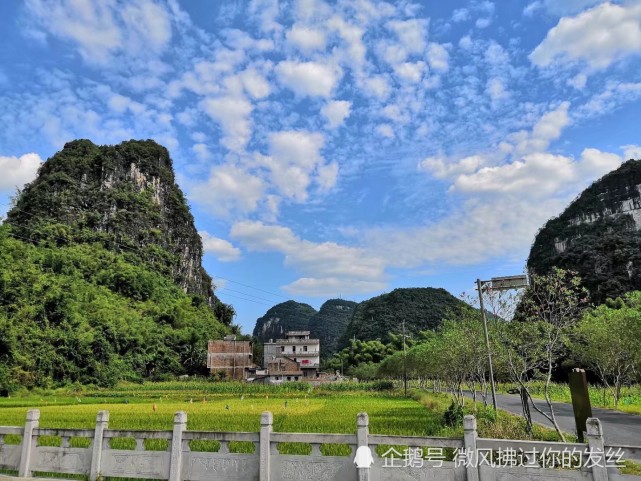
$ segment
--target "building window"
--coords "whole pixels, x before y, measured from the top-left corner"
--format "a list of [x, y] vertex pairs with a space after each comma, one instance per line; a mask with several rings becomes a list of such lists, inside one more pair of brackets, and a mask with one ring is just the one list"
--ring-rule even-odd
[[291, 377], [289, 375], [287, 378], [287, 381], [291, 381]]
[[296, 346], [293, 346], [292, 349], [293, 352], [296, 352]]
[[303, 351], [306, 352], [307, 352], [308, 348], [308, 346], [303, 346]]
[[296, 376], [295, 379], [295, 381], [298, 381], [298, 376]]
[[283, 346], [281, 346], [281, 352], [284, 352], [285, 351], [285, 347]]

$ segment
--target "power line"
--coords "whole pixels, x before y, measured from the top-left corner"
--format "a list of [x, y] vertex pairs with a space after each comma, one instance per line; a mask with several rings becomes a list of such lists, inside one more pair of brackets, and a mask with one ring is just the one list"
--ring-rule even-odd
[[214, 277], [220, 279], [224, 280], [252, 289], [268, 294], [285, 299], [289, 299], [288, 297], [268, 291], [249, 285], [245, 284], [226, 278], [220, 276], [216, 276]]
[[239, 296], [231, 295], [233, 294], [224, 293], [225, 296], [227, 296], [242, 300], [259, 304], [270, 307], [272, 307], [271, 305], [266, 303], [250, 299], [244, 298]]
[[244, 292], [235, 290], [225, 287], [220, 287], [215, 290], [223, 290], [232, 292], [257, 299], [262, 300], [269, 302], [274, 302], [273, 300], [257, 296]]

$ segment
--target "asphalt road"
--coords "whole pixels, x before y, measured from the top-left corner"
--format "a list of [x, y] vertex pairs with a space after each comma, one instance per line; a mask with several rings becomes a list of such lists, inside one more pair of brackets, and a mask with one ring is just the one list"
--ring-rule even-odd
[[[641, 416], [618, 411], [592, 407], [593, 417], [597, 417], [601, 422], [606, 445], [618, 445], [641, 446]], [[553, 402], [557, 423], [564, 432], [576, 434], [576, 429], [572, 404]], [[511, 395], [497, 394], [497, 403], [498, 407], [510, 412], [521, 415], [522, 409], [519, 394]], [[530, 407], [533, 422], [552, 428], [552, 424], [543, 416], [537, 412], [534, 408]], [[543, 400], [536, 400], [536, 404], [542, 411], [547, 412], [547, 403]]]

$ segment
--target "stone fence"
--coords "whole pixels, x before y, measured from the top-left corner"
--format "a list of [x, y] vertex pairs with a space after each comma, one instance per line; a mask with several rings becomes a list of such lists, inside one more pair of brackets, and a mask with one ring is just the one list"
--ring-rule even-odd
[[[272, 430], [273, 415], [269, 412], [262, 413], [260, 432], [255, 433], [187, 431], [187, 415], [183, 411], [175, 414], [173, 431], [126, 431], [108, 429], [109, 413], [105, 411], [98, 412], [95, 430], [39, 428], [40, 410], [30, 410], [24, 427], [0, 427], [0, 469], [25, 477], [37, 476], [41, 473], [83, 474], [91, 481], [96, 481], [106, 477], [180, 481], [295, 481], [446, 480], [457, 481], [548, 480], [641, 481], [641, 476], [620, 475], [616, 467], [609, 467], [614, 449], [625, 458], [641, 458], [641, 447], [605, 446], [600, 421], [594, 418], [588, 420], [587, 436], [588, 444], [489, 439], [478, 438], [475, 417], [465, 416], [463, 439], [369, 434], [369, 418], [365, 412], [357, 416], [357, 434], [278, 433]], [[279, 443], [304, 443], [312, 448], [309, 455], [280, 454]], [[196, 451], [190, 448], [193, 441], [216, 441], [219, 449], [215, 452]], [[110, 441], [114, 438], [132, 438], [135, 442], [135, 450], [111, 448]], [[163, 451], [145, 449], [145, 440], [166, 440], [167, 449]], [[342, 445], [347, 456], [323, 455], [326, 445]], [[234, 442], [244, 442], [244, 446], [253, 446], [253, 454], [233, 453]], [[42, 436], [59, 438], [59, 446], [47, 446], [39, 441]], [[5, 444], [6, 435], [21, 435], [21, 444]], [[76, 438], [85, 438], [83, 443], [76, 442]]]

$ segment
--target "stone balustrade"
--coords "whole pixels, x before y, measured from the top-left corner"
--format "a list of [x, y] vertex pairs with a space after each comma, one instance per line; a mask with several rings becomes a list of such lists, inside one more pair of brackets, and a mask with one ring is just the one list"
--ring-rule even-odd
[[[273, 431], [273, 416], [268, 411], [262, 414], [260, 432], [212, 432], [187, 430], [187, 413], [176, 412], [173, 431], [109, 430], [109, 413], [101, 410], [97, 416], [95, 429], [47, 429], [39, 427], [40, 411], [30, 410], [24, 427], [0, 427], [0, 468], [23, 479], [41, 473], [85, 474], [90, 481], [97, 481], [103, 477], [203, 481], [275, 481], [298, 480], [313, 481], [426, 480], [430, 479], [482, 481], [498, 481], [504, 479], [535, 480], [539, 481], [556, 480], [632, 481], [641, 477], [620, 475], [616, 468], [607, 467], [609, 452], [616, 449], [627, 457], [641, 456], [641, 446], [605, 446], [600, 422], [594, 418], [589, 419], [587, 425], [588, 444], [478, 438], [474, 416], [465, 416], [463, 439], [369, 434], [369, 417], [364, 413], [358, 414], [355, 434], [286, 433]], [[558, 466], [545, 466], [550, 454], [564, 452], [593, 458], [593, 465], [560, 470]], [[301, 443], [309, 446], [309, 455], [283, 454], [279, 449], [282, 443]], [[522, 462], [504, 465], [488, 462], [488, 453], [493, 456], [508, 453], [518, 453]], [[192, 442], [214, 442], [218, 448], [214, 452], [191, 449]], [[112, 439], [130, 438], [132, 449], [112, 449]], [[146, 440], [165, 440], [166, 449], [146, 450]], [[41, 436], [60, 438], [59, 446], [39, 445]], [[4, 441], [8, 435], [23, 437], [20, 444], [8, 444]], [[336, 452], [323, 447], [341, 445], [341, 455], [330, 454]], [[240, 452], [234, 452], [234, 443], [242, 443], [245, 448]], [[389, 449], [397, 450], [401, 458], [390, 457]], [[428, 454], [436, 452], [451, 454], [434, 458]], [[407, 454], [421, 452], [409, 460]], [[388, 456], [381, 456], [386, 448]]]

